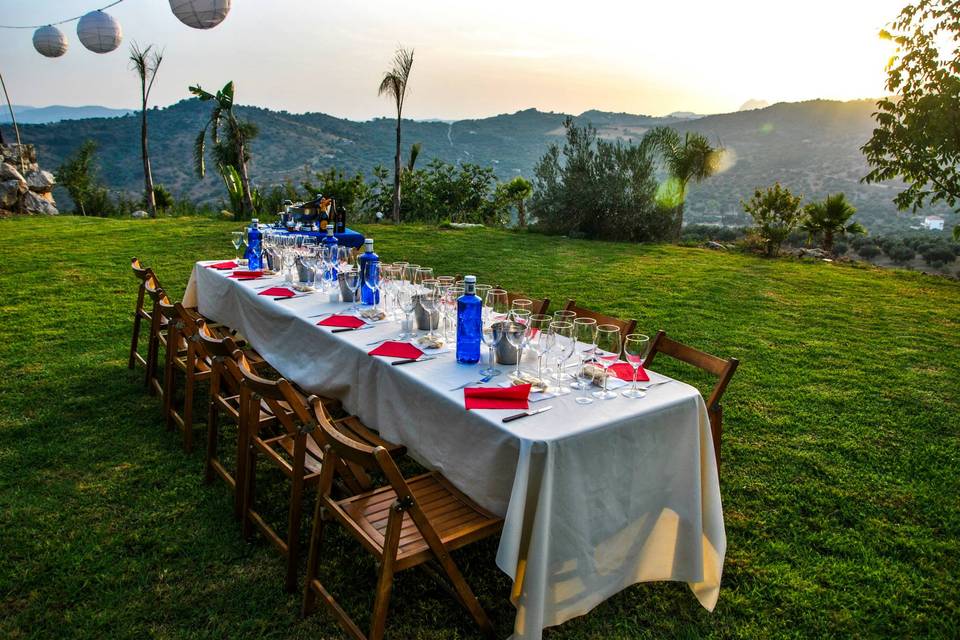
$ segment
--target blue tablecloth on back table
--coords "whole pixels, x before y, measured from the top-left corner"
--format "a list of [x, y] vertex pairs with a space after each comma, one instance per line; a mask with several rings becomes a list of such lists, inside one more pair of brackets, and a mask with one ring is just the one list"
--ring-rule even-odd
[[[346, 228], [344, 233], [334, 233], [339, 245], [354, 248], [359, 248], [363, 246], [364, 242], [364, 235], [350, 229]], [[304, 235], [316, 238], [320, 238], [326, 235], [326, 233], [317, 232], [306, 230], [287, 232], [300, 235]]]

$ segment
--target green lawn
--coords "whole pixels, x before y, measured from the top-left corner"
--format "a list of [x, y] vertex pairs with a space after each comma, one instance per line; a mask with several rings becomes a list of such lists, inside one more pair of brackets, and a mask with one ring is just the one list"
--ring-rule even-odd
[[[705, 612], [684, 584], [641, 584], [625, 590], [590, 613], [546, 633], [546, 638], [731, 637], [958, 637], [960, 624], [960, 283], [913, 273], [794, 261], [776, 261], [690, 248], [597, 243], [499, 231], [438, 231], [426, 228], [367, 227], [382, 258], [413, 260], [442, 272], [475, 272], [483, 279], [562, 303], [567, 297], [611, 314], [635, 317], [648, 334], [660, 328], [713, 353], [741, 358], [741, 366], [727, 394], [722, 489], [729, 547], [719, 603], [714, 614]], [[127, 262], [135, 254], [153, 266], [173, 295], [181, 295], [194, 259], [232, 256], [227, 232], [239, 225], [205, 220], [122, 221], [69, 218], [0, 221], [0, 637], [340, 638], [339, 629], [323, 611], [305, 621], [298, 616], [299, 598], [282, 592], [283, 563], [263, 539], [242, 540], [225, 487], [201, 483], [202, 455], [182, 453], [177, 436], [163, 430], [158, 402], [143, 393], [141, 368], [129, 373], [125, 362], [135, 287]], [[399, 578], [391, 605], [391, 638], [475, 638], [468, 616], [431, 582], [414, 571]], [[494, 567], [495, 540], [457, 556], [504, 638], [513, 622], [508, 580]], [[366, 620], [374, 584], [373, 566], [350, 540], [334, 535], [323, 571], [336, 572], [350, 609]], [[274, 516], [282, 521], [284, 484], [269, 474], [262, 485], [281, 504]]]

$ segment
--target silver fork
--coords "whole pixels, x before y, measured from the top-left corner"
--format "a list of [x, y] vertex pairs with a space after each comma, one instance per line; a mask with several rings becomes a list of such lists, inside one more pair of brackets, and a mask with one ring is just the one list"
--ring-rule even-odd
[[641, 391], [646, 391], [654, 387], [672, 382], [674, 380], [662, 380], [664, 381], [653, 382], [649, 384], [644, 387], [639, 387]]
[[463, 389], [472, 384], [481, 384], [489, 382], [496, 374], [487, 375], [482, 378], [478, 381], [469, 381], [463, 384], [450, 389], [448, 390], [453, 391]]

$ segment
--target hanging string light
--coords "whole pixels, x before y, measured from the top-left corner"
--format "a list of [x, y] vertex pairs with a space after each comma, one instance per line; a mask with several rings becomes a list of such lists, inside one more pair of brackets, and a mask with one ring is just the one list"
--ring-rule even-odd
[[78, 38], [86, 49], [99, 54], [111, 52], [119, 46], [122, 40], [122, 30], [119, 22], [114, 18], [101, 10], [96, 10], [88, 13], [79, 20], [77, 27]]
[[34, 33], [33, 38], [33, 44], [35, 49], [44, 56], [54, 58], [62, 56], [68, 50], [68, 41], [65, 34], [55, 26], [47, 25], [37, 29]]
[[[123, 34], [119, 21], [104, 11], [119, 4], [125, 0], [115, 0], [109, 4], [83, 15], [39, 25], [0, 25], [0, 29], [34, 29], [33, 41], [34, 47], [41, 55], [54, 58], [64, 55], [68, 48], [68, 41], [65, 34], [56, 26], [78, 21], [77, 30], [78, 37], [85, 48], [96, 53], [106, 53], [116, 50], [122, 42]], [[171, 11], [182, 22], [188, 26], [198, 29], [210, 29], [217, 26], [225, 19], [231, 8], [231, 0], [169, 0]]]

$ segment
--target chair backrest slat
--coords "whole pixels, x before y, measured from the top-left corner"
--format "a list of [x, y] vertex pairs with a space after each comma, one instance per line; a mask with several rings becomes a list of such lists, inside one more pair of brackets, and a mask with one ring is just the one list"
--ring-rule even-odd
[[644, 365], [649, 367], [653, 362], [657, 354], [662, 353], [702, 370], [719, 378], [707, 401], [708, 408], [712, 410], [718, 405], [723, 394], [739, 363], [736, 358], [722, 359], [679, 342], [668, 337], [664, 331], [659, 330], [652, 343]]
[[313, 397], [312, 402], [314, 416], [320, 428], [321, 438], [336, 454], [340, 458], [360, 466], [367, 470], [380, 469], [380, 464], [375, 455], [375, 448], [352, 439], [339, 431], [330, 420], [320, 400]]

